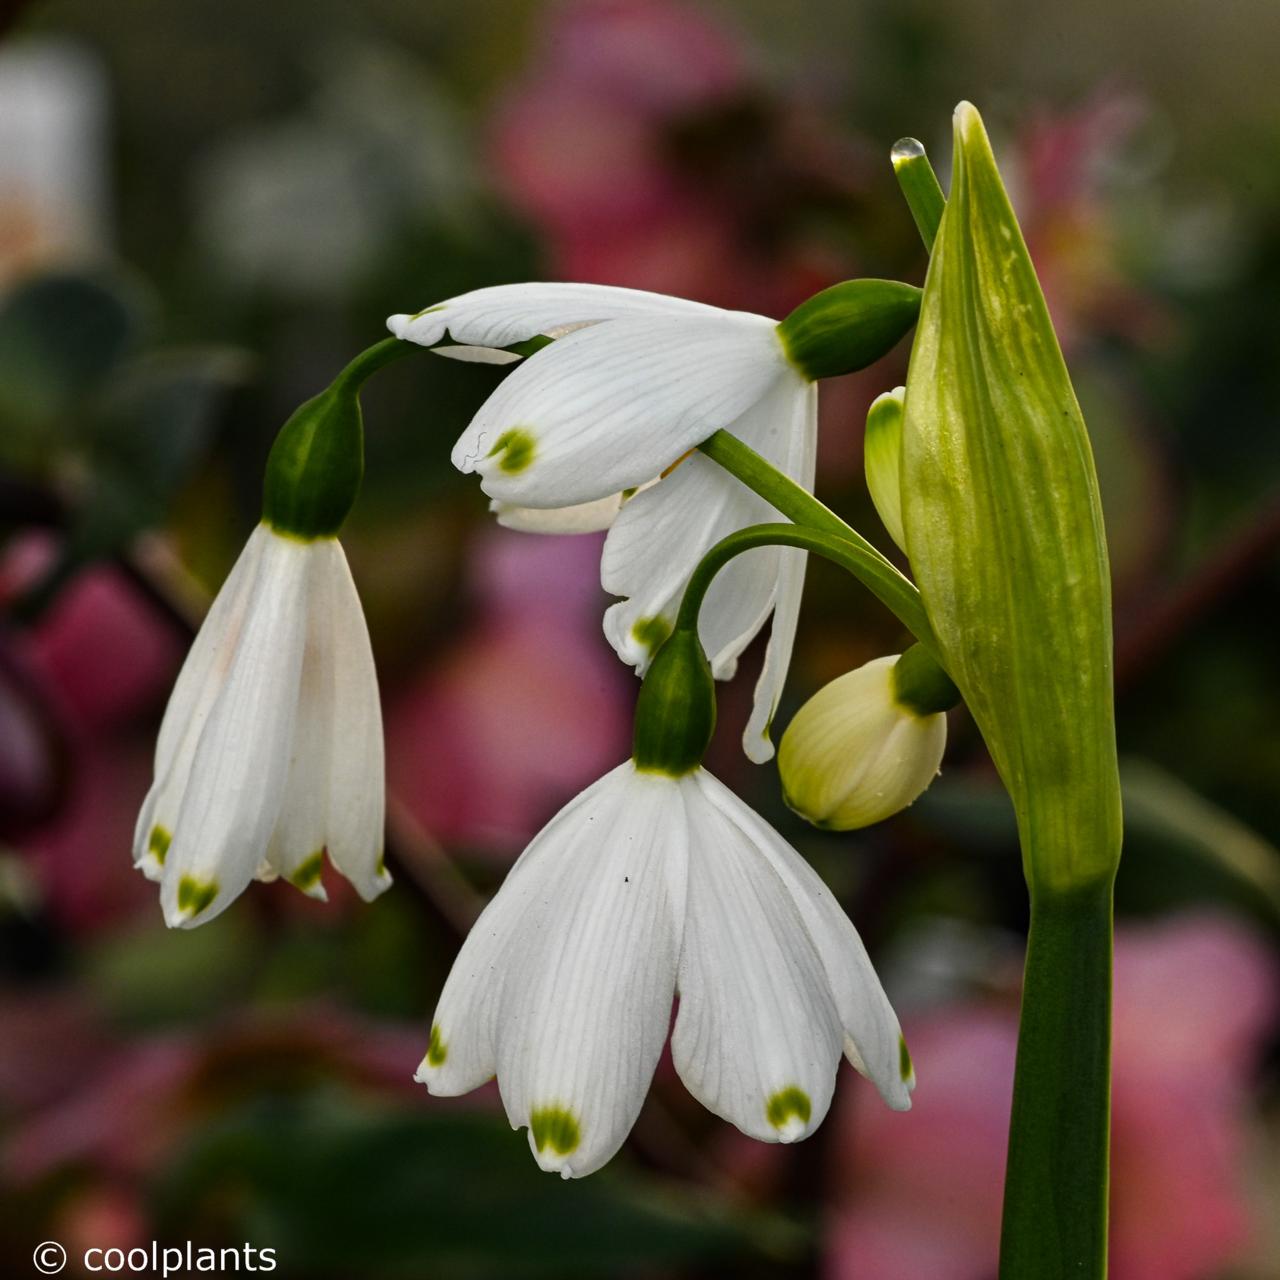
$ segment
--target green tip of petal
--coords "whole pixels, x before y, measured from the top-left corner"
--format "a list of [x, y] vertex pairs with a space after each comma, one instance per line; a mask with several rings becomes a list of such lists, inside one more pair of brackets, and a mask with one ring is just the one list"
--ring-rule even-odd
[[155, 859], [158, 865], [163, 866], [172, 840], [172, 835], [167, 829], [157, 824], [151, 830], [148, 841], [148, 849]]
[[300, 864], [289, 877], [289, 882], [305, 893], [310, 893], [320, 882], [323, 870], [324, 854], [324, 848], [320, 847]]
[[632, 638], [647, 649], [651, 657], [659, 650], [672, 633], [673, 627], [668, 619], [660, 615], [642, 618], [634, 623], [631, 630]]
[[443, 1039], [438, 1025], [433, 1025], [426, 1057], [427, 1064], [432, 1067], [438, 1067], [444, 1064], [448, 1055], [448, 1048]]
[[910, 1053], [904, 1037], [900, 1033], [899, 1038], [899, 1063], [900, 1077], [904, 1083], [910, 1082], [914, 1077], [914, 1069]]
[[206, 909], [213, 901], [217, 895], [219, 886], [215, 880], [201, 881], [187, 874], [180, 879], [177, 892], [177, 902], [179, 910], [187, 917], [194, 917]]
[[423, 309], [409, 317], [410, 322], [418, 319], [425, 315], [437, 313], [445, 309], [444, 304], [437, 304]]
[[540, 1154], [547, 1147], [561, 1156], [569, 1155], [578, 1148], [580, 1141], [580, 1128], [578, 1120], [569, 1109], [557, 1106], [536, 1109], [531, 1113], [530, 1126], [536, 1149]]
[[521, 473], [533, 463], [536, 447], [536, 440], [532, 433], [523, 428], [511, 428], [501, 433], [488, 456], [498, 458], [498, 466], [503, 472], [513, 475]]
[[766, 1105], [766, 1116], [771, 1126], [785, 1136], [799, 1136], [808, 1125], [811, 1115], [811, 1102], [809, 1096], [797, 1086], [790, 1086], [772, 1094]]

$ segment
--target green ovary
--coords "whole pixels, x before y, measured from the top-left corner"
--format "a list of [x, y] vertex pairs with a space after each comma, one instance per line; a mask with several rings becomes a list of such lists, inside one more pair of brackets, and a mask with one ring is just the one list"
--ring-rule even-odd
[[166, 828], [156, 824], [151, 830], [148, 841], [149, 852], [153, 855], [158, 865], [163, 866], [171, 843], [172, 835]]
[[490, 457], [498, 456], [498, 468], [509, 474], [518, 474], [528, 468], [534, 460], [536, 445], [535, 437], [525, 428], [510, 428], [500, 435], [489, 454]]
[[447, 1060], [448, 1048], [443, 1039], [438, 1025], [433, 1025], [431, 1032], [429, 1045], [426, 1057], [427, 1064], [432, 1067], [439, 1067]]
[[580, 1144], [580, 1127], [577, 1119], [567, 1108], [552, 1106], [536, 1109], [531, 1113], [530, 1126], [537, 1151], [541, 1152], [548, 1146], [559, 1155], [570, 1155]]
[[217, 895], [219, 886], [216, 881], [201, 881], [188, 875], [180, 879], [177, 892], [177, 899], [179, 910], [191, 916], [197, 915], [208, 907]]
[[802, 1090], [794, 1085], [774, 1093], [769, 1099], [766, 1106], [766, 1115], [769, 1122], [773, 1127], [780, 1130], [784, 1129], [792, 1118], [798, 1119], [803, 1126], [807, 1126], [811, 1116], [811, 1104], [809, 1096]]

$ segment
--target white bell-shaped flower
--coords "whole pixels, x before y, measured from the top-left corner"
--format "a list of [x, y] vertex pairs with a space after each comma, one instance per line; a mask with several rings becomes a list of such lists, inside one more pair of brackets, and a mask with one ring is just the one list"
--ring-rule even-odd
[[[583, 284], [519, 284], [479, 290], [387, 322], [395, 336], [464, 358], [513, 359], [505, 348], [542, 337], [555, 339], [504, 378], [458, 441], [451, 457], [460, 470], [477, 473], [499, 519], [511, 527], [547, 532], [579, 532], [609, 528], [600, 571], [605, 590], [623, 598], [606, 613], [605, 633], [618, 654], [641, 674], [671, 628], [685, 584], [703, 553], [728, 532], [780, 517], [773, 507], [694, 449], [714, 431], [726, 427], [808, 491], [813, 488], [817, 424], [817, 387], [790, 359], [774, 319], [635, 290]], [[738, 558], [720, 575], [702, 612], [701, 636], [717, 679], [731, 678], [741, 653], [772, 615], [774, 625], [743, 746], [752, 760], [765, 761], [774, 754], [768, 731], [789, 666], [803, 583], [805, 552], [766, 547]]]
[[[941, 708], [953, 704], [956, 691], [940, 670], [915, 649], [904, 667], [898, 654], [876, 659], [831, 681], [808, 700], [789, 723], [779, 747], [778, 768], [787, 804], [812, 824], [832, 830], [851, 830], [877, 823], [913, 803], [937, 776], [946, 745], [946, 716]], [[929, 679], [914, 679], [904, 690], [902, 675], [926, 666]], [[932, 696], [934, 687], [941, 685], [941, 696]]]
[[134, 864], [160, 884], [165, 921], [173, 928], [204, 923], [224, 910], [253, 879], [283, 877], [313, 897], [325, 897], [321, 876], [324, 853], [365, 899], [372, 899], [391, 883], [382, 861], [384, 802], [382, 727], [376, 676], [361, 606], [341, 547], [334, 537], [302, 541], [258, 525], [206, 617], [179, 676], [159, 731], [153, 784], [136, 824]]
[[821, 880], [796, 851], [730, 791], [700, 767], [676, 776], [626, 762], [602, 778], [559, 813], [526, 849], [466, 940], [442, 993], [418, 1078], [436, 1095], [463, 1094], [495, 1076], [512, 1126], [528, 1128], [531, 1148], [540, 1166], [572, 1178], [597, 1170], [618, 1150], [639, 1113], [670, 1026], [673, 995], [680, 998], [671, 1042], [675, 1066], [686, 1086], [708, 1108], [758, 1140], [792, 1142], [812, 1133], [828, 1111], [842, 1050], [894, 1109], [907, 1110], [915, 1078], [898, 1023], [854, 927]]

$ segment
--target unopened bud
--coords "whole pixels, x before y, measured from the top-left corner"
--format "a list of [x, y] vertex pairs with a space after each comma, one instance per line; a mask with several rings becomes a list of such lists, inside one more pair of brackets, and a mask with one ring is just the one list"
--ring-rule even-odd
[[790, 722], [779, 747], [778, 762], [785, 798], [790, 807], [812, 824], [830, 830], [851, 830], [877, 823], [911, 804], [937, 776], [946, 743], [946, 716], [937, 706], [940, 684], [929, 692], [913, 657], [903, 682], [894, 677], [902, 659], [893, 655], [871, 661], [829, 683], [809, 700]]

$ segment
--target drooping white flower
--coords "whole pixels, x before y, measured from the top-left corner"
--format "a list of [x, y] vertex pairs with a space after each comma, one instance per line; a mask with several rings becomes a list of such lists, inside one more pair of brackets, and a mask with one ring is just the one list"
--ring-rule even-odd
[[153, 784], [137, 821], [134, 864], [160, 885], [165, 921], [173, 928], [204, 923], [224, 910], [253, 879], [283, 877], [313, 897], [325, 897], [321, 876], [324, 853], [367, 901], [391, 883], [382, 861], [384, 802], [382, 727], [376, 676], [361, 606], [341, 546], [334, 537], [303, 539], [278, 533], [266, 522], [257, 527], [213, 604], [178, 677], [159, 733]]
[[512, 1126], [528, 1126], [530, 1146], [540, 1166], [571, 1178], [597, 1170], [617, 1151], [637, 1117], [669, 1030], [673, 994], [680, 998], [671, 1042], [675, 1066], [686, 1086], [705, 1106], [756, 1139], [787, 1142], [805, 1137], [822, 1121], [831, 1100], [842, 1050], [894, 1109], [907, 1110], [915, 1078], [899, 1025], [852, 923], [813, 870], [787, 842], [701, 767], [678, 776], [641, 769], [628, 760], [568, 804], [530, 844], [468, 936], [442, 992], [418, 1078], [436, 1095], [463, 1094], [495, 1076]]
[[[521, 284], [479, 290], [387, 323], [397, 337], [463, 357], [511, 360], [506, 348], [541, 336], [557, 339], [511, 372], [488, 399], [455, 445], [452, 458], [459, 470], [478, 473], [501, 523], [548, 533], [609, 529], [602, 560], [602, 585], [623, 599], [606, 613], [605, 633], [620, 656], [641, 674], [673, 623], [687, 578], [705, 551], [723, 536], [747, 525], [780, 518], [774, 508], [702, 455], [689, 452], [719, 428], [727, 428], [807, 490], [813, 487], [817, 423], [817, 387], [789, 358], [774, 319], [635, 290], [576, 284]], [[752, 760], [765, 761], [774, 754], [768, 731], [789, 666], [803, 583], [805, 552], [766, 547], [738, 558], [717, 577], [702, 613], [701, 634], [717, 679], [731, 678], [741, 653], [772, 615], [774, 624], [743, 746]]]
[[[881, 821], [916, 801], [937, 775], [946, 744], [946, 717], [941, 708], [954, 702], [955, 689], [935, 665], [928, 669], [928, 682], [916, 678], [904, 689], [902, 676], [929, 662], [916, 649], [907, 656], [892, 655], [874, 660], [831, 681], [809, 699], [788, 724], [779, 748], [778, 769], [788, 806], [815, 825], [834, 830], [852, 830]], [[941, 685], [941, 696], [932, 696], [934, 685]]]

